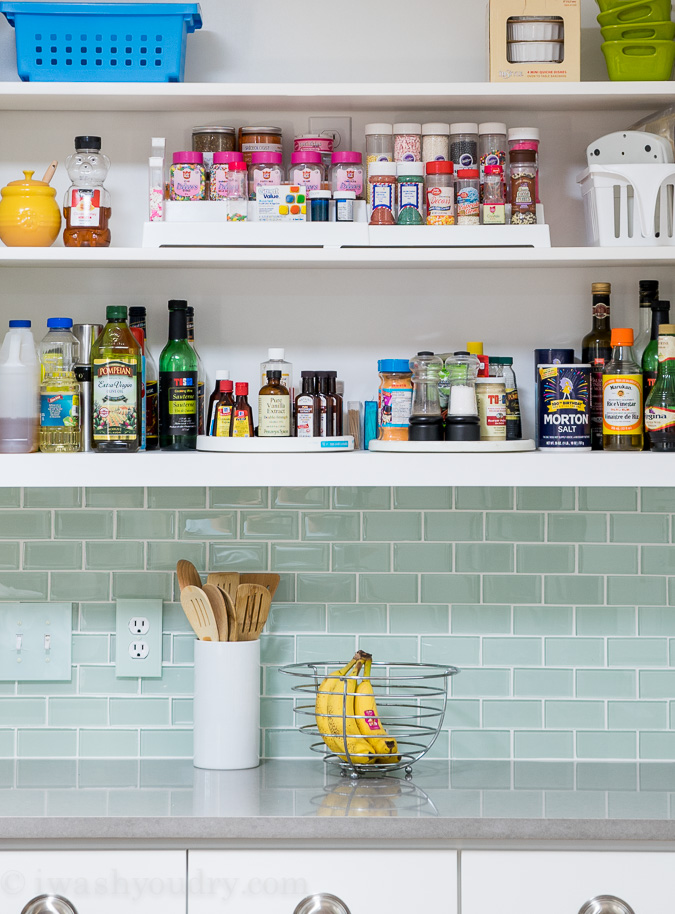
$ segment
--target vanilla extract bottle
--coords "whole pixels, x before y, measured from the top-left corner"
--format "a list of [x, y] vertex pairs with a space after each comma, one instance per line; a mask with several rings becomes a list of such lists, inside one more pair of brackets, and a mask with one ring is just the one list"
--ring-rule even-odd
[[267, 371], [267, 383], [260, 389], [258, 401], [258, 437], [291, 437], [291, 415], [289, 390], [281, 383], [282, 374], [280, 370]]

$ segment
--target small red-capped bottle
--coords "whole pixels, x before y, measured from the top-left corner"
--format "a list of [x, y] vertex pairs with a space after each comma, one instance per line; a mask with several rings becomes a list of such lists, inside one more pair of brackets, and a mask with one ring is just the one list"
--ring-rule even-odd
[[235, 385], [235, 392], [236, 398], [234, 407], [232, 411], [230, 431], [230, 437], [253, 437], [254, 431], [252, 409], [248, 401], [248, 393], [249, 385], [245, 382], [237, 382]]

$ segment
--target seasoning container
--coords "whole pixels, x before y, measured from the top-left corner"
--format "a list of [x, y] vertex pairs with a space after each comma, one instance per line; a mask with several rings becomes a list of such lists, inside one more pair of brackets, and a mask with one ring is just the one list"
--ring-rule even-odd
[[510, 128], [507, 135], [508, 139], [509, 153], [516, 151], [530, 151], [535, 153], [535, 163], [537, 167], [536, 182], [536, 202], [540, 203], [539, 190], [539, 156], [540, 134], [538, 128], [522, 127], [522, 128]]
[[239, 132], [239, 148], [247, 165], [250, 165], [252, 161], [251, 157], [254, 152], [277, 153], [282, 154], [282, 131], [280, 127], [254, 126], [252, 127], [240, 127]]
[[396, 224], [395, 213], [396, 187], [397, 183], [396, 171], [397, 165], [392, 162], [379, 162], [371, 164], [369, 181], [372, 191], [372, 210], [369, 222], [370, 225], [392, 225]]
[[294, 152], [317, 152], [321, 155], [323, 164], [326, 169], [330, 166], [334, 145], [334, 138], [330, 132], [322, 133], [307, 134], [296, 136], [294, 140]]
[[477, 377], [489, 377], [489, 357], [484, 354], [484, 349], [483, 342], [479, 341], [472, 341], [466, 343], [466, 351], [473, 355], [478, 359], [480, 366]]
[[421, 134], [422, 126], [418, 123], [398, 123], [393, 125], [394, 137], [394, 161], [398, 162], [407, 161], [421, 161]]
[[534, 151], [523, 150], [510, 153], [511, 179], [511, 224], [517, 225], [536, 224], [537, 219], [536, 210], [536, 183], [537, 167], [536, 162], [537, 156]]
[[248, 401], [249, 386], [247, 382], [237, 382], [235, 385], [235, 404], [232, 413], [230, 431], [230, 437], [253, 437], [254, 433], [254, 428], [252, 414], [252, 409]]
[[480, 423], [480, 441], [506, 441], [506, 398], [505, 383], [503, 378], [491, 378], [476, 378], [476, 389], [478, 412]]
[[234, 407], [233, 390], [233, 383], [229, 378], [229, 370], [216, 371], [216, 387], [211, 396], [208, 408], [207, 429], [206, 434], [215, 437], [230, 437], [230, 432], [232, 411]]
[[448, 160], [449, 152], [449, 143], [450, 125], [442, 123], [428, 123], [422, 125], [422, 160], [425, 164], [430, 161], [444, 161]]
[[321, 403], [316, 391], [316, 374], [311, 371], [301, 371], [302, 387], [295, 400], [294, 421], [295, 437], [321, 437]]
[[354, 222], [354, 201], [357, 195], [352, 191], [338, 191], [333, 194], [335, 201], [335, 222]]
[[398, 162], [397, 167], [398, 205], [398, 212], [397, 225], [423, 225], [424, 221], [422, 213], [424, 197], [424, 162]]
[[308, 198], [310, 206], [310, 216], [311, 222], [329, 222], [329, 211], [331, 195], [331, 191], [317, 190], [313, 190], [308, 193]]
[[479, 441], [480, 431], [476, 394], [476, 378], [481, 365], [478, 359], [465, 350], [456, 352], [445, 360], [445, 384], [448, 388], [448, 401], [446, 421], [446, 441]]
[[203, 162], [203, 156], [202, 152], [178, 151], [173, 154], [172, 164], [170, 168], [170, 199], [174, 201], [193, 201], [206, 199], [206, 173]]
[[499, 165], [486, 165], [485, 170], [483, 189], [483, 202], [481, 207], [482, 223], [486, 225], [504, 225], [506, 221], [506, 205], [503, 180], [503, 168]]
[[505, 382], [506, 402], [506, 440], [519, 440], [522, 436], [522, 431], [519, 399], [512, 357], [490, 357], [489, 364], [489, 371], [490, 377], [503, 378]]
[[498, 122], [487, 122], [479, 125], [479, 145], [480, 167], [481, 197], [482, 202], [485, 171], [485, 167], [489, 165], [500, 165], [505, 172], [507, 165], [506, 149], [507, 151], [506, 125]]
[[378, 392], [378, 440], [408, 441], [409, 437], [409, 421], [412, 404], [412, 376], [407, 359], [385, 359], [377, 361], [380, 380]]
[[361, 153], [352, 151], [333, 152], [330, 174], [330, 182], [333, 193], [337, 191], [353, 191], [358, 199], [363, 199], [364, 193], [364, 170]]
[[304, 186], [307, 194], [313, 191], [321, 190], [326, 178], [326, 171], [322, 161], [322, 157], [319, 152], [309, 151], [299, 151], [291, 154], [291, 164], [288, 175], [289, 183]]
[[164, 198], [165, 194], [164, 173], [164, 161], [162, 157], [156, 157], [154, 156], [149, 158], [149, 189], [148, 203], [149, 221], [154, 222], [163, 221], [164, 217]]
[[282, 155], [278, 152], [256, 151], [251, 154], [251, 163], [248, 168], [249, 198], [255, 201], [257, 187], [261, 184], [278, 186], [283, 183]]
[[[547, 363], [536, 359], [537, 384], [535, 389], [536, 409], [536, 429], [537, 447], [544, 451], [561, 448], [591, 451], [591, 364]], [[574, 358], [573, 351], [568, 350]]]
[[455, 225], [455, 217], [454, 168], [452, 162], [446, 161], [432, 161], [426, 163], [426, 204], [427, 208], [426, 225]]
[[459, 169], [470, 169], [477, 168], [479, 163], [478, 150], [478, 124], [470, 122], [450, 124], [450, 150], [449, 155], [456, 173]]
[[478, 225], [480, 221], [479, 180], [479, 169], [462, 169], [457, 172], [456, 190], [457, 196], [456, 210], [458, 225]]
[[[375, 123], [365, 125], [366, 151], [367, 177], [370, 178], [370, 167], [372, 163], [393, 160], [393, 125], [384, 123]], [[367, 193], [367, 200], [369, 207], [371, 203], [371, 187], [368, 182]]]
[[192, 128], [192, 150], [203, 154], [203, 163], [208, 177], [212, 169], [214, 153], [226, 151], [230, 152], [235, 150], [235, 128], [227, 126], [204, 126]]
[[413, 389], [412, 404], [409, 422], [409, 441], [442, 441], [444, 433], [439, 395], [439, 373], [443, 367], [443, 360], [429, 351], [421, 351], [408, 362], [412, 375], [412, 383]]
[[244, 164], [244, 170], [247, 170], [241, 153], [233, 151], [225, 151], [223, 152], [214, 152], [209, 184], [209, 200], [214, 201], [227, 199], [228, 195], [228, 176], [232, 165], [236, 162]]
[[226, 178], [227, 208], [227, 221], [240, 222], [247, 221], [248, 213], [248, 177], [246, 163], [240, 160], [230, 163]]

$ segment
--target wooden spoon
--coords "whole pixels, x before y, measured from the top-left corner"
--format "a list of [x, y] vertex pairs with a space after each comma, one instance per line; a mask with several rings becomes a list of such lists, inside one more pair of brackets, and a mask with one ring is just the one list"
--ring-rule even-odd
[[179, 586], [181, 591], [188, 586], [193, 586], [201, 589], [202, 583], [201, 578], [195, 566], [189, 560], [179, 560], [177, 564], [177, 574]]
[[207, 583], [214, 585], [224, 592], [228, 592], [234, 602], [236, 594], [236, 590], [240, 582], [240, 573], [232, 572], [210, 573], [207, 577]]
[[280, 582], [280, 575], [273, 573], [245, 573], [240, 575], [240, 582], [250, 584], [258, 584], [268, 588], [273, 599]]
[[42, 179], [43, 183], [50, 184], [55, 172], [58, 165], [58, 160], [53, 160], [47, 169]]
[[224, 594], [219, 588], [212, 584], [206, 583], [202, 588], [208, 599], [215, 618], [219, 636], [218, 640], [226, 643], [229, 639], [229, 619]]
[[256, 584], [240, 584], [237, 590], [235, 609], [239, 628], [238, 641], [252, 641], [258, 639], [269, 614], [271, 599], [270, 591], [262, 585]]
[[229, 633], [228, 640], [231, 642], [235, 642], [239, 640], [239, 630], [236, 613], [234, 601], [228, 592], [224, 591], [220, 591], [225, 601], [228, 618]]
[[188, 585], [181, 592], [181, 603], [185, 613], [198, 639], [205, 641], [219, 641], [219, 635], [215, 617], [207, 596], [200, 587]]

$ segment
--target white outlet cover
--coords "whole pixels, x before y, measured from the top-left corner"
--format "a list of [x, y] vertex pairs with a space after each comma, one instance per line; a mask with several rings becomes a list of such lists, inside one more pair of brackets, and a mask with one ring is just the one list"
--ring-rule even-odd
[[[158, 599], [118, 599], [116, 603], [116, 678], [162, 678], [162, 601]], [[132, 629], [132, 622], [148, 629], [141, 635]]]
[[333, 134], [335, 142], [334, 147], [334, 151], [348, 151], [352, 149], [352, 117], [328, 116], [313, 116], [308, 119], [310, 134], [329, 132]]

